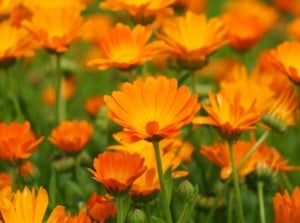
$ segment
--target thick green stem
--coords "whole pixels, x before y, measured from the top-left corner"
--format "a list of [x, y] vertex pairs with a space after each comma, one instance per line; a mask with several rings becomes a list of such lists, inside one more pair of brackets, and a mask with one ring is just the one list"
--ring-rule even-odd
[[238, 172], [235, 163], [233, 147], [233, 142], [229, 142], [229, 147], [230, 159], [232, 170], [233, 177], [234, 189], [235, 197], [237, 201], [237, 209], [239, 221], [240, 223], [244, 223], [244, 218], [242, 205], [240, 189], [239, 184]]
[[259, 206], [260, 214], [261, 223], [266, 223], [264, 202], [264, 196], [263, 191], [264, 183], [262, 181], [258, 181], [257, 184], [257, 193], [259, 202]]
[[161, 158], [160, 153], [159, 142], [157, 141], [153, 141], [153, 145], [155, 152], [157, 168], [158, 173], [159, 177], [161, 192], [163, 207], [164, 214], [166, 222], [168, 223], [172, 223], [172, 219], [169, 205], [168, 200], [167, 190], [165, 181], [164, 176]]
[[18, 168], [17, 163], [16, 165], [15, 163], [11, 165], [11, 175], [12, 181], [11, 185], [12, 183], [11, 187], [13, 192], [16, 192], [18, 185], [17, 187], [18, 183], [17, 185], [18, 177]]
[[123, 209], [123, 197], [118, 197], [116, 198], [117, 212], [117, 223], [124, 223], [123, 214], [124, 216]]
[[61, 56], [60, 54], [56, 54], [56, 94], [56, 123], [58, 124], [65, 119], [65, 102], [63, 96], [63, 87], [62, 89], [63, 81], [63, 77], [61, 69]]
[[146, 221], [147, 223], [151, 223], [152, 222], [151, 217], [151, 209], [150, 204], [151, 203], [147, 202], [144, 207], [144, 209], [146, 216]]

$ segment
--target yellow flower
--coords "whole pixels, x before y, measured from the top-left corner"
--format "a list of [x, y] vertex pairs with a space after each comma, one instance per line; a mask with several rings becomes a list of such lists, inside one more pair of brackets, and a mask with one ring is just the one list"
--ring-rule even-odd
[[43, 10], [47, 9], [51, 10], [58, 9], [56, 10], [64, 9], [73, 8], [71, 9], [78, 11], [83, 11], [81, 10], [85, 9], [85, 5], [80, 1], [76, 0], [63, 0], [65, 1], [57, 0], [50, 0], [52, 1], [44, 0], [22, 0], [22, 4], [31, 11], [34, 12], [34, 13], [40, 11], [38, 10]]
[[156, 77], [158, 78], [149, 77], [144, 81], [138, 79], [133, 83], [124, 83], [121, 87], [121, 91], [116, 91], [112, 93], [112, 96], [104, 95], [104, 101], [106, 102], [108, 109], [108, 116], [116, 123], [123, 127], [123, 131], [115, 134], [119, 141], [128, 143], [137, 141], [141, 139], [151, 140], [155, 138], [173, 138], [177, 136], [183, 126], [191, 122], [195, 113], [199, 110], [200, 105], [197, 101], [197, 94], [192, 95], [187, 85], [178, 87], [177, 79], [168, 79], [162, 76]]
[[23, 21], [22, 24], [43, 47], [51, 51], [58, 53], [62, 53], [67, 51], [68, 47], [75, 39], [80, 31], [82, 22], [82, 18], [79, 11], [73, 8], [61, 9], [45, 9], [43, 8], [33, 13], [32, 19]]
[[158, 14], [165, 12], [168, 6], [169, 6], [177, 0], [137, 0], [139, 1], [133, 0], [107, 0], [100, 3], [100, 7], [104, 9], [115, 11], [127, 11], [132, 17], [139, 18], [150, 18], [155, 16]]
[[233, 98], [229, 97], [225, 94], [219, 94], [209, 93], [210, 106], [205, 105], [203, 104], [204, 110], [208, 113], [209, 117], [204, 117], [200, 116], [194, 118], [193, 122], [195, 125], [206, 124], [212, 125], [217, 127], [220, 131], [220, 135], [225, 139], [234, 140], [244, 131], [255, 129], [254, 125], [260, 118], [260, 114], [255, 109], [255, 100], [248, 108], [241, 107], [241, 97], [239, 92], [236, 92]]
[[281, 223], [285, 222], [292, 223], [296, 223], [300, 222], [300, 205], [299, 201], [300, 197], [300, 187], [295, 187], [291, 195], [290, 196], [286, 189], [283, 194], [277, 193], [273, 199], [273, 203], [275, 218], [274, 223]]
[[3, 15], [10, 14], [13, 10], [14, 9], [21, 3], [21, 0], [2, 0], [0, 4], [0, 15]]
[[164, 40], [167, 45], [167, 50], [172, 57], [181, 61], [205, 61], [209, 55], [218, 49], [226, 43], [225, 35], [226, 33], [226, 29], [224, 26], [222, 21], [218, 18], [213, 18], [208, 20], [204, 14], [197, 14], [188, 10], [183, 16], [176, 17], [172, 19], [166, 19], [162, 26], [161, 30], [158, 35], [158, 38]]
[[102, 38], [100, 43], [101, 49], [105, 57], [93, 59], [87, 62], [88, 66], [96, 67], [101, 70], [105, 70], [111, 67], [115, 67], [121, 70], [129, 70], [150, 60], [157, 54], [164, 49], [164, 43], [161, 41], [155, 41], [148, 43], [152, 33], [150, 26], [145, 26], [139, 25], [135, 26], [132, 30], [128, 26], [121, 23], [118, 23], [115, 27], [108, 30], [106, 34]]
[[292, 81], [295, 83], [300, 83], [300, 65], [298, 61], [299, 61], [300, 53], [300, 43], [297, 41], [285, 41], [277, 46], [276, 48], [269, 51], [269, 56], [270, 56], [273, 63], [281, 72], [287, 75], [290, 79]]

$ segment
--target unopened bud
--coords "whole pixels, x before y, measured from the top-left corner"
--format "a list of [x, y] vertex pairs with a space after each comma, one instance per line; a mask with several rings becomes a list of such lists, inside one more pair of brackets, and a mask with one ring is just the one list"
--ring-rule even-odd
[[127, 222], [130, 223], [142, 223], [146, 222], [146, 217], [144, 212], [140, 209], [133, 209], [129, 211], [127, 218]]

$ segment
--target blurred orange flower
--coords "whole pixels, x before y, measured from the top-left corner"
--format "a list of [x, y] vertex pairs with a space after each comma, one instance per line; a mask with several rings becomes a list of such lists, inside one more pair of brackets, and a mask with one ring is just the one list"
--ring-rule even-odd
[[79, 36], [77, 36], [81, 28], [82, 22], [82, 17], [79, 11], [72, 8], [66, 9], [41, 9], [34, 12], [32, 17], [30, 20], [26, 20], [22, 22], [22, 26], [26, 28], [39, 43], [45, 48], [56, 53], [62, 53], [68, 50], [68, 46]]
[[290, 36], [295, 39], [300, 40], [300, 27], [299, 29], [300, 23], [300, 17], [296, 17], [296, 18], [292, 20], [288, 25], [287, 23], [286, 29]]
[[164, 45], [163, 41], [155, 41], [148, 43], [152, 33], [150, 26], [137, 25], [131, 31], [130, 27], [119, 22], [115, 27], [108, 30], [101, 39], [99, 44], [103, 52], [104, 56], [103, 58], [96, 58], [89, 61], [87, 63], [88, 66], [96, 67], [101, 70], [105, 70], [111, 67], [115, 67], [121, 70], [129, 70], [150, 60], [157, 54], [163, 50], [165, 45]]
[[[152, 194], [155, 192], [160, 190], [160, 185], [159, 178], [157, 170], [155, 154], [154, 148], [152, 143], [144, 140], [139, 141], [131, 144], [117, 145], [112, 145], [107, 148], [120, 151], [125, 151], [133, 154], [137, 153], [145, 160], [144, 163], [146, 167], [147, 165], [147, 170], [133, 182], [130, 193], [134, 197], [147, 196]], [[176, 178], [188, 175], [188, 171], [180, 171], [176, 168], [184, 161], [181, 152], [180, 154], [181, 149], [185, 146], [180, 140], [170, 139], [164, 139], [159, 142], [160, 154], [162, 160], [163, 170], [165, 174], [170, 168], [172, 172], [172, 178]]]
[[101, 195], [95, 194], [97, 193], [92, 193], [92, 194], [87, 202], [87, 206], [88, 212], [92, 219], [100, 223], [103, 223], [108, 219], [117, 215], [117, 210], [115, 206], [113, 205], [109, 199], [113, 199], [109, 194]]
[[96, 116], [98, 112], [101, 107], [105, 106], [105, 101], [104, 103], [103, 96], [101, 95], [94, 95], [96, 96], [89, 97], [85, 102], [85, 111], [91, 116]]
[[73, 216], [70, 214], [65, 214], [65, 215], [62, 222], [65, 223], [92, 223], [91, 218], [90, 220], [89, 214], [88, 216], [84, 209], [81, 209], [77, 214]]
[[[12, 199], [2, 196], [0, 204], [0, 210], [5, 223], [28, 223], [26, 222], [35, 223], [39, 223], [43, 222], [43, 220], [48, 204], [48, 196], [47, 192], [44, 188], [40, 187], [37, 195], [34, 189], [31, 190], [26, 186], [23, 191], [17, 190], [13, 195]], [[65, 209], [58, 205], [53, 211], [51, 215], [53, 216], [56, 213], [61, 209]], [[55, 223], [58, 221], [51, 221], [50, 217], [46, 223]]]
[[19, 166], [19, 170], [18, 168], [19, 174], [19, 175], [22, 179], [29, 180], [35, 176], [36, 176], [37, 172], [37, 169], [35, 165], [30, 161], [24, 161], [26, 162], [22, 162]]
[[30, 36], [28, 32], [24, 29], [22, 28], [18, 28], [14, 26], [8, 20], [0, 23], [0, 43], [1, 41], [0, 48], [0, 63], [3, 63], [11, 61], [18, 58], [22, 56], [29, 57], [33, 56], [34, 54], [34, 49], [36, 48], [36, 44], [32, 41]]
[[11, 187], [12, 179], [11, 175], [7, 173], [1, 172], [0, 175], [0, 191], [4, 188], [8, 186], [9, 186], [10, 189]]
[[21, 0], [2, 0], [0, 6], [0, 13], [1, 17], [3, 15], [7, 15], [11, 13], [19, 4], [20, 6]]
[[274, 214], [275, 216], [274, 223], [281, 223], [285, 222], [292, 223], [296, 223], [300, 222], [300, 201], [299, 203], [300, 195], [300, 189], [299, 187], [295, 187], [291, 195], [291, 197], [286, 189], [283, 193], [284, 194], [276, 193], [276, 194], [273, 199]]
[[228, 35], [230, 44], [234, 49], [239, 50], [246, 50], [253, 46], [264, 34], [274, 26], [279, 16], [275, 9], [271, 6], [262, 3], [262, 2], [254, 0], [231, 0], [227, 2], [225, 10], [221, 17], [225, 24], [229, 28]]
[[0, 123], [0, 159], [6, 161], [11, 162], [15, 162], [21, 159], [25, 159], [30, 157], [32, 152], [36, 150], [38, 145], [45, 137], [41, 137], [37, 139], [31, 129], [30, 124], [27, 120], [24, 123], [12, 122], [8, 124]]
[[58, 126], [51, 131], [51, 136], [48, 138], [50, 142], [62, 150], [69, 153], [75, 153], [80, 151], [85, 148], [92, 135], [93, 131], [93, 126], [87, 122], [85, 121], [79, 121], [75, 120], [73, 121], [65, 121], [61, 122]]
[[254, 124], [260, 119], [261, 115], [255, 109], [255, 100], [248, 108], [241, 107], [241, 95], [237, 91], [233, 98], [228, 96], [224, 93], [220, 94], [209, 93], [210, 106], [203, 104], [204, 109], [208, 113], [208, 117], [199, 116], [195, 117], [193, 121], [194, 125], [207, 124], [215, 126], [218, 128], [222, 137], [229, 140], [235, 140], [243, 131], [255, 129]]
[[195, 113], [199, 110], [200, 105], [197, 101], [197, 94], [192, 95], [187, 85], [178, 87], [177, 79], [168, 79], [162, 75], [156, 78], [152, 77], [147, 77], [145, 81], [138, 79], [132, 83], [124, 83], [121, 87], [121, 91], [116, 91], [112, 93], [112, 96], [105, 95], [104, 98], [108, 108], [108, 116], [115, 122], [123, 127], [123, 131], [114, 134], [119, 141], [130, 143], [135, 142], [141, 139], [151, 140], [154, 138], [173, 138], [180, 134], [180, 129], [185, 125], [191, 122]]
[[168, 5], [169, 6], [177, 0], [141, 0], [137, 1], [133, 0], [127, 1], [129, 0], [106, 0], [100, 3], [100, 7], [107, 10], [118, 11], [127, 11], [132, 17], [137, 18], [143, 18], [150, 19], [158, 14], [165, 13], [167, 9]]
[[131, 154], [127, 152], [121, 151], [112, 152], [106, 151], [106, 152], [99, 154], [97, 158], [95, 158], [93, 163], [95, 170], [88, 169], [93, 175], [95, 180], [101, 183], [110, 193], [119, 192], [124, 192], [130, 188], [135, 180], [146, 171], [146, 167], [144, 164], [144, 158], [142, 158], [137, 154]]
[[[169, 19], [166, 19], [161, 28], [161, 30], [158, 34], [158, 38], [164, 40], [167, 45], [167, 50], [171, 56], [180, 61], [205, 61], [209, 55], [218, 49], [222, 46], [226, 44], [225, 33], [226, 35], [226, 29], [222, 21], [218, 18], [214, 18], [207, 20], [205, 14], [197, 14], [188, 10], [185, 15]], [[196, 30], [195, 27], [199, 27]]]
[[[69, 100], [70, 99], [74, 96], [76, 88], [74, 79], [72, 78], [64, 78], [63, 80], [62, 89], [63, 93], [63, 97], [65, 100]], [[55, 104], [56, 98], [55, 88], [51, 86], [49, 86], [43, 90], [41, 98], [43, 103], [48, 106], [52, 106]]]
[[262, 121], [267, 125], [276, 131], [282, 132], [286, 130], [288, 126], [294, 125], [295, 124], [297, 120], [297, 116], [298, 102], [297, 97], [295, 94], [294, 90], [290, 87], [291, 88], [282, 89], [282, 91], [278, 93], [278, 94], [276, 98], [271, 105], [266, 109], [265, 110], [262, 117]]
[[44, 0], [22, 0], [22, 4], [31, 11], [35, 13], [36, 12], [40, 10], [55, 10], [66, 9], [70, 8], [76, 11], [82, 11], [86, 7], [84, 3], [83, 5], [83, 0], [80, 1], [76, 0], [63, 0], [65, 1], [57, 0], [50, 0], [52, 1]]
[[[216, 143], [210, 146], [204, 146], [206, 145], [201, 146], [200, 153], [209, 160], [218, 165], [221, 169], [220, 173], [220, 177], [223, 181], [227, 179], [232, 175], [232, 170], [229, 153], [229, 146], [227, 142], [225, 143]], [[233, 151], [234, 155], [235, 165], [238, 166], [242, 160], [252, 147], [253, 143], [245, 141], [239, 140], [233, 144]], [[259, 154], [254, 153], [239, 170], [238, 173], [238, 177], [244, 177], [256, 169], [257, 159], [260, 157]]]
[[298, 63], [298, 59], [300, 55], [300, 42], [296, 41], [285, 41], [277, 46], [276, 48], [269, 51], [269, 56], [270, 56], [273, 63], [281, 72], [287, 75], [290, 79], [292, 81], [295, 83], [300, 83], [300, 64]]
[[206, 11], [207, 7], [207, 0], [176, 0], [173, 6], [175, 6], [175, 8], [180, 7], [184, 7], [182, 8], [186, 11], [191, 11], [197, 13], [202, 13]]

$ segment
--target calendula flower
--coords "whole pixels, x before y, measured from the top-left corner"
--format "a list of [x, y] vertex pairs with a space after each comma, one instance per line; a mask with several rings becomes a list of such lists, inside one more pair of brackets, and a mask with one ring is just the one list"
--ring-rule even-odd
[[[260, 113], [267, 109], [273, 103], [274, 97], [276, 93], [275, 91], [271, 89], [270, 85], [267, 81], [261, 82], [253, 75], [249, 75], [245, 67], [241, 65], [235, 65], [229, 72], [227, 75], [228, 78], [220, 82], [220, 94], [224, 93], [229, 97], [232, 102], [236, 96], [236, 92], [240, 92], [240, 106], [248, 109], [255, 100], [255, 110]], [[248, 93], [251, 92], [251, 94]]]
[[[1, 202], [0, 203], [0, 209], [3, 219], [5, 223], [28, 223], [26, 222], [35, 223], [42, 223], [48, 204], [48, 196], [47, 192], [44, 188], [40, 187], [37, 195], [34, 189], [31, 190], [27, 187], [25, 187], [23, 191], [19, 190], [13, 194], [11, 200], [3, 196], [0, 198]], [[61, 206], [57, 206], [53, 211], [46, 223], [57, 223], [54, 218], [60, 211], [65, 209]]]
[[290, 196], [287, 190], [286, 190], [282, 193], [284, 194], [276, 193], [276, 194], [273, 199], [274, 214], [275, 216], [274, 223], [281, 223], [285, 222], [294, 223], [298, 223], [300, 220], [300, 205], [299, 201], [300, 197], [300, 189], [299, 187], [295, 187], [291, 195]]
[[85, 148], [85, 147], [89, 141], [93, 132], [93, 126], [87, 122], [85, 121], [81, 121], [76, 120], [72, 121], [65, 121], [61, 122], [58, 126], [51, 131], [51, 136], [49, 137], [49, 141], [62, 150], [69, 153], [75, 153], [80, 151]]
[[81, 11], [86, 8], [85, 4], [82, 3], [82, 1], [74, 0], [63, 0], [65, 1], [58, 0], [54, 0], [50, 1], [46, 0], [22, 0], [22, 4], [27, 8], [34, 13], [40, 10], [44, 10], [46, 9], [53, 10], [57, 9], [58, 10], [62, 9], [66, 9], [70, 8], [76, 11]]
[[38, 145], [44, 138], [44, 137], [37, 138], [32, 131], [29, 122], [25, 121], [24, 123], [12, 122], [8, 124], [0, 123], [0, 159], [9, 162], [15, 162], [21, 159], [25, 159], [30, 157], [32, 152], [36, 150]]
[[129, 13], [132, 17], [139, 19], [145, 19], [150, 20], [158, 14], [165, 13], [167, 9], [168, 5], [169, 6], [177, 0], [144, 0], [136, 1], [132, 0], [128, 1], [124, 0], [106, 0], [102, 2], [101, 1], [100, 6], [101, 8], [114, 11], [125, 11]]
[[[134, 197], [146, 197], [160, 190], [160, 185], [159, 178], [157, 170], [155, 153], [153, 147], [153, 143], [143, 140], [130, 144], [116, 145], [110, 146], [107, 148], [119, 151], [124, 151], [128, 152], [132, 154], [138, 154], [145, 160], [144, 163], [147, 167], [146, 171], [133, 182], [130, 193]], [[163, 172], [166, 173], [170, 168], [172, 172], [172, 178], [176, 178], [188, 175], [188, 171], [178, 171], [177, 168], [182, 162], [182, 157], [180, 154], [180, 150], [184, 147], [183, 143], [179, 140], [171, 139], [164, 139], [159, 142], [160, 154], [162, 160]]]
[[253, 0], [250, 1], [246, 0], [232, 0], [227, 2], [225, 11], [221, 17], [225, 24], [228, 29], [228, 37], [230, 46], [237, 50], [246, 50], [250, 48], [260, 39], [261, 39], [266, 32], [271, 29], [277, 20], [278, 14], [274, 8], [263, 3], [259, 1]]
[[101, 107], [105, 106], [105, 101], [104, 103], [103, 96], [101, 95], [94, 95], [96, 96], [89, 97], [85, 102], [85, 111], [91, 116], [96, 116], [98, 112]]
[[295, 15], [299, 15], [300, 11], [300, 4], [298, 0], [273, 0], [272, 2], [277, 9], [283, 12], [291, 13], [291, 14]]
[[[211, 161], [221, 168], [220, 175], [220, 179], [224, 180], [228, 179], [232, 173], [232, 168], [230, 160], [229, 151], [229, 146], [227, 142], [225, 143], [216, 143], [210, 146], [204, 146], [206, 145], [201, 146], [200, 153], [209, 160]], [[242, 160], [252, 147], [253, 143], [245, 141], [239, 140], [233, 144], [233, 149], [235, 165], [238, 166]], [[240, 169], [239, 168], [238, 175], [240, 177], [244, 177], [255, 170], [257, 162], [257, 158], [260, 157], [259, 154], [252, 154], [252, 155]]]
[[158, 38], [164, 40], [167, 45], [167, 52], [169, 52], [170, 56], [176, 59], [179, 64], [183, 64], [191, 61], [198, 62], [202, 62], [206, 60], [209, 55], [221, 47], [226, 44], [225, 33], [226, 35], [226, 29], [222, 21], [218, 18], [207, 19], [205, 14], [197, 14], [188, 10], [183, 16], [176, 17], [171, 19], [166, 19], [161, 28], [161, 30], [158, 34]]
[[73, 216], [70, 214], [65, 214], [65, 217], [64, 217], [62, 222], [65, 223], [92, 223], [91, 219], [87, 214], [84, 209], [81, 209], [79, 213]]
[[201, 117], [203, 116], [195, 117], [193, 120], [194, 125], [206, 124], [216, 126], [220, 132], [220, 134], [224, 139], [234, 140], [244, 131], [255, 129], [254, 125], [260, 118], [262, 115], [255, 110], [255, 101], [247, 108], [241, 106], [241, 97], [238, 91], [235, 96], [230, 98], [225, 94], [215, 94], [210, 92], [209, 95], [210, 106], [203, 104], [204, 109], [208, 113], [209, 117]]
[[8, 186], [9, 187], [11, 188], [12, 179], [11, 175], [7, 173], [1, 172], [0, 175], [0, 191], [4, 188]]
[[0, 23], [0, 30], [1, 34], [0, 37], [0, 42], [3, 44], [0, 44], [0, 64], [3, 64], [14, 60], [20, 57], [30, 57], [34, 55], [34, 49], [36, 48], [36, 44], [33, 43], [29, 34], [25, 29], [16, 27], [11, 24], [8, 20]]
[[[62, 88], [62, 95], [65, 100], [69, 100], [74, 96], [76, 89], [75, 82], [73, 78], [65, 78], [63, 79]], [[56, 97], [55, 88], [52, 86], [48, 86], [50, 87], [46, 87], [43, 91], [41, 97], [43, 103], [48, 106], [54, 106], [56, 101]]]
[[88, 169], [93, 175], [93, 179], [99, 182], [111, 193], [119, 193], [125, 192], [131, 187], [133, 182], [141, 175], [145, 172], [146, 168], [144, 164], [144, 159], [137, 154], [131, 154], [123, 151], [111, 152], [107, 151], [100, 154], [94, 160], [93, 166], [96, 170]]
[[285, 41], [277, 46], [276, 48], [269, 51], [269, 56], [270, 56], [273, 63], [280, 71], [289, 77], [291, 81], [295, 83], [299, 83], [300, 81], [300, 71], [299, 73], [300, 66], [298, 62], [298, 58], [300, 57], [300, 43], [297, 41]]
[[273, 129], [280, 132], [284, 132], [287, 128], [287, 127], [295, 124], [297, 119], [297, 117], [298, 101], [293, 89], [291, 88], [286, 88], [288, 89], [283, 89], [278, 95], [274, 101], [264, 112], [262, 117], [262, 121]]
[[26, 180], [30, 180], [34, 178], [37, 175], [38, 171], [34, 164], [30, 161], [26, 161], [21, 163], [18, 169], [19, 173], [19, 176], [26, 181]]
[[147, 43], [151, 36], [152, 32], [150, 26], [137, 25], [131, 31], [130, 27], [119, 22], [115, 27], [108, 30], [104, 35], [101, 40], [100, 45], [102, 51], [105, 57], [93, 59], [87, 62], [88, 66], [96, 67], [101, 70], [105, 70], [111, 67], [115, 67], [121, 70], [129, 70], [150, 60], [157, 54], [164, 49], [164, 45], [163, 41], [152, 41], [151, 43]]
[[105, 95], [104, 98], [108, 108], [108, 116], [116, 123], [123, 127], [123, 131], [115, 134], [118, 139], [123, 142], [135, 142], [141, 139], [150, 140], [154, 138], [173, 138], [179, 135], [181, 127], [191, 122], [195, 113], [199, 110], [200, 105], [197, 101], [197, 94], [192, 95], [187, 85], [178, 87], [177, 79], [168, 79], [162, 76], [156, 78], [152, 77], [147, 77], [145, 81], [138, 79], [132, 83], [124, 83], [121, 87], [121, 91], [116, 91], [112, 93], [112, 96]]
[[204, 13], [207, 8], [207, 1], [205, 0], [176, 0], [174, 4], [173, 3], [173, 7], [178, 8], [183, 8], [184, 11], [191, 11], [197, 13]]
[[100, 223], [103, 223], [110, 218], [114, 217], [117, 213], [117, 209], [113, 203], [110, 201], [114, 198], [108, 194], [103, 195], [99, 195], [95, 193], [92, 193], [92, 194], [87, 202], [87, 206], [88, 212], [92, 219]]
[[82, 22], [82, 17], [79, 11], [72, 8], [65, 9], [41, 9], [35, 12], [30, 20], [23, 21], [22, 26], [26, 28], [32, 35], [33, 38], [37, 41], [45, 48], [53, 52], [58, 53], [62, 53], [67, 51], [69, 45], [74, 42], [81, 28]]
[[10, 14], [13, 10], [14, 9], [21, 3], [21, 0], [2, 0], [0, 6], [0, 15], [5, 15]]

